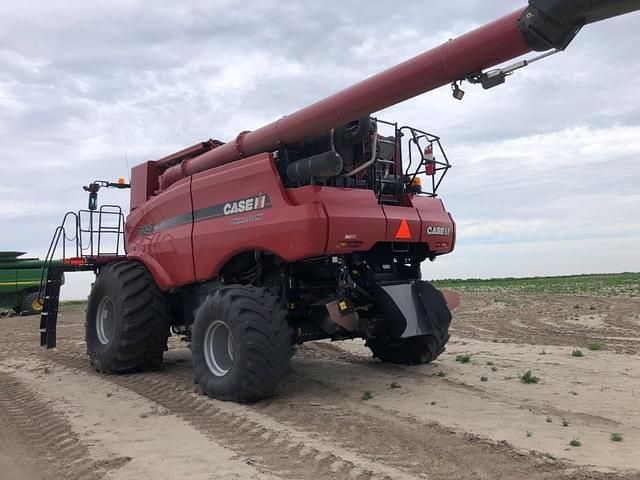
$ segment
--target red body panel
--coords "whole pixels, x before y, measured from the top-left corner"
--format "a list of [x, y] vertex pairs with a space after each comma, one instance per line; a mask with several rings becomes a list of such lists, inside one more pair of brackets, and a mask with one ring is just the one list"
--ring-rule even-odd
[[[374, 192], [370, 190], [323, 187], [318, 186], [308, 186], [295, 189], [289, 189], [288, 193], [293, 202], [298, 205], [312, 203], [322, 204], [329, 220], [327, 248], [325, 253], [348, 253], [357, 250], [368, 250], [377, 242], [385, 239], [386, 221], [382, 208], [378, 203]], [[340, 242], [348, 244], [341, 246]]]
[[[386, 219], [386, 232], [384, 237], [386, 241], [407, 242], [419, 242], [421, 239], [421, 234], [422, 228], [420, 216], [415, 209], [402, 206], [383, 205], [383, 209]], [[398, 233], [401, 233], [400, 227], [404, 220], [407, 225], [410, 238], [405, 238]]]
[[148, 161], [144, 163], [136, 166], [131, 171], [131, 184], [135, 187], [131, 189], [130, 204], [130, 209], [133, 210], [148, 200], [158, 189], [158, 178], [156, 161]]
[[197, 280], [208, 280], [215, 277], [224, 264], [236, 254], [249, 250], [260, 250], [273, 253], [288, 261], [322, 255], [326, 249], [327, 231], [327, 219], [321, 205], [313, 203], [298, 206], [291, 204], [283, 189], [271, 155], [264, 154], [234, 163], [224, 167], [203, 172], [193, 176], [192, 191], [193, 207], [196, 212], [214, 205], [226, 204], [237, 199], [254, 197], [262, 193], [268, 194], [270, 208], [206, 219], [194, 222], [193, 241]]
[[[449, 253], [453, 249], [455, 236], [455, 224], [440, 199], [425, 197], [407, 197], [408, 206], [399, 206], [379, 205], [374, 192], [369, 190], [311, 186], [288, 190], [288, 195], [295, 204], [317, 202], [323, 205], [328, 217], [329, 238], [326, 253], [350, 253], [356, 251], [368, 251], [376, 242], [420, 242], [427, 243], [431, 251], [437, 254]], [[411, 239], [397, 239], [396, 235], [403, 219], [407, 221], [411, 234]], [[425, 232], [429, 226], [449, 228], [449, 235], [429, 235]], [[341, 246], [339, 242], [363, 242], [357, 246]]]
[[[412, 204], [416, 208], [422, 223], [422, 227], [421, 242], [428, 244], [430, 250], [437, 254], [441, 254], [450, 253], [455, 248], [455, 223], [450, 215], [446, 210], [442, 201], [438, 198], [420, 197], [412, 197]], [[429, 227], [434, 227], [444, 229], [449, 229], [447, 234], [437, 233], [433, 232], [429, 233]]]
[[[421, 197], [407, 197], [408, 206], [381, 206], [372, 190], [314, 186], [284, 190], [271, 154], [262, 154], [197, 174], [181, 180], [133, 211], [127, 221], [128, 254], [147, 265], [161, 288], [165, 290], [194, 282], [214, 279], [226, 262], [241, 252], [255, 250], [270, 252], [287, 261], [293, 261], [329, 254], [342, 254], [369, 250], [378, 242], [425, 242], [434, 254], [448, 253], [453, 248], [454, 226], [440, 199]], [[411, 235], [411, 239], [397, 239], [396, 234], [403, 219], [407, 221]], [[428, 227], [441, 227], [436, 236], [427, 233]]]
[[[129, 214], [126, 224], [127, 256], [139, 260], [147, 266], [161, 289], [166, 290], [175, 286], [193, 283], [195, 279], [192, 244], [192, 230], [191, 177], [179, 181], [160, 195], [154, 196]], [[185, 221], [172, 225], [162, 226], [168, 220], [181, 218]]]

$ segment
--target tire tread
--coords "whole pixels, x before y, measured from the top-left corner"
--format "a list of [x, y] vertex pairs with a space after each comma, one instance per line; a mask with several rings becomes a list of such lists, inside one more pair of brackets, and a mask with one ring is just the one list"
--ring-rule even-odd
[[111, 283], [119, 288], [120, 292], [117, 302], [121, 302], [121, 339], [114, 352], [103, 349], [91, 333], [91, 328], [95, 328], [94, 319], [90, 318], [91, 309], [87, 307], [86, 332], [87, 349], [92, 365], [99, 371], [105, 373], [115, 373], [143, 369], [157, 370], [161, 365], [163, 353], [167, 348], [167, 342], [169, 334], [170, 318], [165, 297], [144, 265], [137, 262], [124, 261], [112, 263], [103, 267], [96, 281], [96, 286], [99, 281]]
[[[288, 372], [290, 359], [293, 354], [293, 348], [291, 342], [292, 332], [287, 322], [285, 310], [280, 307], [276, 298], [263, 288], [252, 286], [231, 285], [220, 289], [207, 299], [199, 312], [194, 329], [193, 361], [196, 380], [205, 394], [223, 400], [249, 403], [269, 397], [274, 394]], [[245, 340], [241, 346], [244, 350], [244, 359], [236, 381], [232, 385], [222, 384], [207, 368], [201, 343], [204, 339], [204, 331], [208, 324], [205, 315], [212, 309], [222, 312], [225, 318], [237, 322]]]

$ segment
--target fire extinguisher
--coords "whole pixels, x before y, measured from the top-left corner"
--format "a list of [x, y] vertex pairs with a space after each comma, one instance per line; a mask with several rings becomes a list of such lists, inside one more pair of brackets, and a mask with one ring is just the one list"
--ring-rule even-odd
[[427, 176], [433, 176], [435, 173], [436, 166], [433, 153], [433, 144], [426, 145], [424, 152], [425, 166], [425, 172]]

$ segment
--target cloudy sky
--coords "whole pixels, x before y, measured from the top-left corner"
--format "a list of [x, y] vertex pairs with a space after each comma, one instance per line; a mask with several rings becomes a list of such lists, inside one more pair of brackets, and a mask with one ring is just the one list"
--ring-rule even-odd
[[[24, 250], [41, 257], [63, 212], [85, 207], [86, 195], [80, 187], [91, 180], [127, 176], [127, 166], [158, 157], [210, 137], [228, 140], [241, 130], [253, 129], [521, 6], [524, 2], [467, 0], [398, 2], [353, 0], [306, 2], [261, 0], [237, 2], [223, 0], [171, 2], [134, 1], [89, 2], [84, 1], [0, 2], [0, 250]], [[439, 193], [458, 222], [458, 250], [423, 267], [427, 277], [478, 277], [630, 271], [640, 271], [640, 88], [640, 12], [585, 28], [567, 51], [518, 72], [503, 86], [490, 91], [467, 85], [464, 102], [453, 101], [447, 87], [385, 110], [380, 116], [439, 134], [454, 166]], [[84, 296], [88, 290], [86, 279], [69, 283], [66, 296]], [[100, 200], [128, 204], [128, 192], [103, 192]]]

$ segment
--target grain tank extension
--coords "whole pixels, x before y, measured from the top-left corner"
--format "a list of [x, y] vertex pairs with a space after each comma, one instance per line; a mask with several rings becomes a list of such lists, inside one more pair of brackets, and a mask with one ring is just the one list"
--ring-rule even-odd
[[[98, 274], [87, 305], [87, 348], [91, 364], [101, 372], [118, 372], [160, 367], [170, 331], [190, 342], [196, 379], [204, 393], [225, 400], [249, 402], [271, 396], [285, 376], [295, 345], [311, 340], [363, 338], [375, 357], [388, 362], [414, 364], [432, 361], [445, 350], [456, 294], [443, 294], [421, 278], [421, 263], [452, 252], [455, 245], [455, 223], [436, 192], [451, 166], [438, 136], [377, 118], [375, 112], [447, 84], [457, 99], [462, 99], [461, 82], [476, 83], [487, 89], [503, 84], [509, 75], [532, 62], [565, 49], [584, 25], [640, 9], [640, 0], [531, 0], [527, 6], [254, 131], [241, 131], [232, 141], [207, 140], [160, 159], [132, 168], [130, 211], [122, 232], [121, 223], [107, 231], [96, 202], [97, 188], [89, 207], [90, 229], [76, 221], [76, 230], [97, 238], [98, 250], [63, 259], [69, 270], [93, 270]], [[55, 346], [57, 295], [46, 295], [41, 325], [42, 345]], [[104, 252], [99, 248], [102, 232], [124, 234], [126, 253]], [[495, 67], [532, 51], [544, 52], [500, 69]], [[90, 185], [127, 187], [124, 183], [95, 182]], [[54, 273], [46, 281], [55, 284]]]

